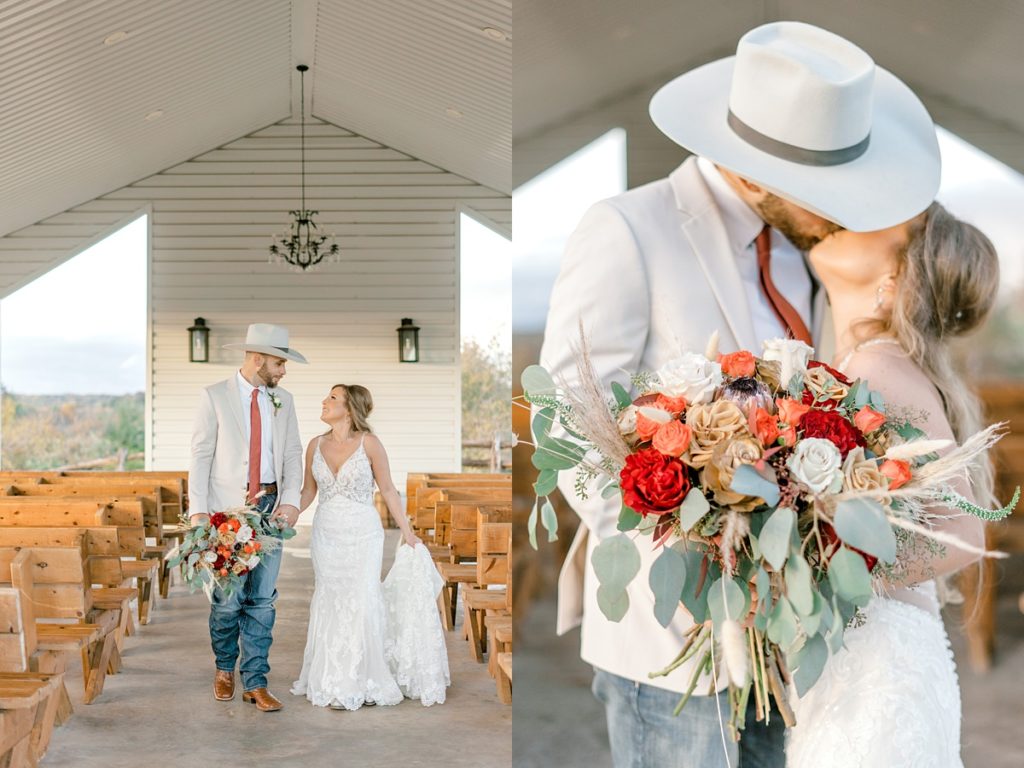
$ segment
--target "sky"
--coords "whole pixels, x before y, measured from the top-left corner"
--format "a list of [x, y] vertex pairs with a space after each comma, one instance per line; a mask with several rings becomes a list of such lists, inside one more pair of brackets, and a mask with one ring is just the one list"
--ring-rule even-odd
[[[534, 332], [543, 330], [551, 287], [557, 273], [562, 251], [573, 228], [591, 204], [625, 190], [625, 132], [616, 128], [513, 191], [513, 215], [515, 235], [513, 254], [514, 305], [513, 316], [515, 332]], [[1001, 258], [1001, 292], [1005, 293], [1024, 284], [1024, 224], [1019, 213], [1024, 210], [1024, 176], [941, 128], [937, 128], [943, 165], [939, 199], [953, 214], [978, 226], [993, 242]]]
[[65, 263], [0, 301], [0, 382], [6, 390], [21, 394], [121, 394], [145, 391], [147, 274], [146, 243], [146, 219], [144, 215]]
[[[6, 390], [22, 394], [122, 394], [144, 391], [146, 382], [146, 220], [143, 216], [0, 302], [0, 381]], [[502, 351], [511, 352], [511, 242], [466, 214], [460, 214], [462, 339], [473, 339], [486, 348], [494, 337]]]
[[494, 338], [504, 353], [511, 353], [511, 326], [512, 298], [511, 294], [512, 242], [463, 212], [459, 218], [459, 227], [461, 290], [460, 322], [462, 341], [473, 340], [486, 349]]

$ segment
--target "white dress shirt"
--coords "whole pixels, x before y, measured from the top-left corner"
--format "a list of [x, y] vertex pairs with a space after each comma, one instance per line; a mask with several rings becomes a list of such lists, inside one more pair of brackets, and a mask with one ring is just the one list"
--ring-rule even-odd
[[[721, 213], [744, 286], [756, 334], [760, 343], [767, 339], [785, 337], [785, 332], [761, 286], [755, 241], [764, 226], [762, 219], [738, 196], [711, 161], [699, 156], [696, 164]], [[803, 254], [783, 235], [772, 227], [770, 268], [772, 280], [776, 287], [799, 314], [809, 329], [814, 327], [811, 315], [813, 283]], [[750, 351], [756, 355], [762, 353], [759, 347]]]
[[[260, 393], [257, 398], [261, 421], [261, 473], [260, 480], [261, 484], [270, 484], [276, 482], [274, 467], [272, 420], [274, 416], [273, 407], [265, 385], [261, 385], [258, 389]], [[250, 414], [252, 393], [255, 388], [238, 372], [236, 376], [239, 394], [241, 399], [246, 445], [251, 440], [251, 421]]]

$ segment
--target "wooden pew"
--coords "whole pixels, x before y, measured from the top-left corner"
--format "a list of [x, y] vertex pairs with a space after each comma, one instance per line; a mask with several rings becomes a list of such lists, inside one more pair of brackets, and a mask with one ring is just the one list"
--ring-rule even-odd
[[62, 674], [43, 674], [31, 668], [36, 659], [38, 642], [31, 587], [25, 572], [31, 568], [32, 550], [23, 549], [14, 556], [9, 566], [11, 587], [0, 587], [0, 765], [35, 765], [45, 753], [55, 724], [64, 687]]
[[[462, 482], [479, 485], [489, 485], [503, 487], [511, 482], [511, 473], [481, 473], [459, 472], [457, 473], [411, 473], [407, 474], [406, 492], [407, 514], [412, 515], [414, 511], [416, 492], [418, 488], [442, 485], [457, 485]], [[455, 481], [447, 484], [443, 481]]]
[[[413, 516], [410, 520], [411, 525], [418, 535], [431, 537], [431, 532], [436, 529], [436, 505], [438, 501], [474, 499], [475, 500], [493, 500], [511, 503], [511, 488], [482, 485], [480, 486], [438, 487], [422, 487], [417, 489]], [[432, 549], [432, 555], [446, 557], [445, 551], [436, 551]]]
[[465, 618], [464, 625], [474, 658], [481, 662], [487, 647], [485, 616], [488, 611], [497, 611], [511, 614], [511, 593], [505, 589], [497, 590], [487, 589], [491, 585], [506, 585], [508, 580], [509, 560], [508, 556], [511, 549], [511, 509], [502, 512], [481, 510], [478, 514], [477, 560], [476, 565], [478, 587], [468, 589], [464, 595]]
[[479, 512], [484, 511], [507, 514], [511, 514], [511, 505], [504, 500], [470, 498], [450, 500], [442, 503], [442, 514], [448, 515], [448, 561], [437, 561], [437, 566], [444, 583], [442, 590], [443, 622], [446, 629], [454, 629], [457, 613], [459, 585], [474, 585], [478, 583], [476, 566]]
[[[119, 611], [100, 609], [93, 604], [93, 593], [88, 583], [85, 535], [80, 532], [71, 546], [0, 546], [0, 587], [9, 582], [31, 597], [35, 619], [36, 651], [31, 664], [33, 671], [49, 674], [63, 674], [66, 669], [68, 654], [76, 652], [81, 653], [85, 703], [91, 703], [102, 691], [106, 675], [116, 648], [116, 631], [120, 621]], [[66, 692], [62, 690], [62, 704], [58, 706], [58, 722], [62, 722], [72, 710]], [[30, 553], [28, 559], [19, 559], [22, 552]]]
[[[28, 506], [23, 514], [52, 514], [54, 506], [66, 506], [75, 513], [87, 513], [90, 505], [97, 509], [103, 508], [108, 511], [100, 523], [135, 529], [141, 521], [144, 532], [144, 540], [137, 548], [133, 547], [122, 554], [134, 559], [122, 560], [120, 567], [122, 575], [121, 581], [135, 579], [138, 590], [138, 615], [140, 624], [148, 624], [155, 600], [157, 582], [170, 576], [164, 557], [172, 547], [170, 541], [162, 542], [157, 546], [146, 544], [145, 536], [156, 536], [158, 541], [162, 530], [153, 493], [160, 493], [159, 488], [149, 488], [150, 494], [128, 493], [118, 496], [100, 492], [99, 486], [94, 496], [81, 486], [43, 484], [36, 486], [8, 486], [8, 495], [15, 495], [19, 500], [38, 499], [45, 500], [36, 507]], [[11, 506], [10, 499], [0, 496], [0, 525], [7, 524], [3, 515], [5, 505]], [[123, 585], [112, 576], [103, 581], [105, 586], [119, 587]], [[52, 491], [77, 491], [73, 494], [55, 495]], [[141, 508], [141, 519], [138, 513]]]

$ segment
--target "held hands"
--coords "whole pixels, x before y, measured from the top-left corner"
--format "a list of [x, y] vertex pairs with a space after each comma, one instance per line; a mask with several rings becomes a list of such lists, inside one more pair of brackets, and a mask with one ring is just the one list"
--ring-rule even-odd
[[296, 507], [292, 505], [280, 505], [274, 512], [271, 517], [271, 521], [278, 520], [286, 521], [287, 527], [292, 528], [295, 526], [300, 514], [300, 510]]

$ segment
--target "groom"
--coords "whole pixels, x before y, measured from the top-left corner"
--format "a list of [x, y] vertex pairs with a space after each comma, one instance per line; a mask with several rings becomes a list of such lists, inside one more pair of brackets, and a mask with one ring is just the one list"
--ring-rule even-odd
[[[303, 474], [302, 452], [292, 395], [276, 386], [286, 372], [286, 361], [306, 363], [306, 359], [289, 345], [288, 329], [270, 324], [251, 324], [244, 343], [224, 346], [246, 352], [242, 366], [231, 378], [203, 389], [193, 432], [189, 484], [190, 524], [208, 523], [212, 512], [251, 504], [265, 517], [284, 520], [291, 527], [296, 522]], [[275, 618], [276, 580], [280, 567], [282, 548], [277, 548], [244, 577], [242, 588], [227, 596], [217, 589], [213, 593], [209, 625], [216, 666], [213, 692], [218, 702], [234, 699], [234, 670], [241, 649], [240, 671], [243, 687], [243, 701], [253, 702], [261, 712], [280, 710], [283, 704], [267, 690], [268, 656]]]
[[[551, 299], [541, 362], [558, 379], [577, 380], [573, 351], [581, 321], [589, 339], [593, 366], [606, 387], [629, 372], [653, 371], [683, 350], [702, 351], [711, 333], [718, 332], [723, 353], [745, 349], [759, 354], [763, 340], [780, 336], [821, 341], [828, 308], [805, 263], [804, 252], [836, 229], [876, 231], [908, 220], [928, 207], [938, 189], [940, 164], [935, 129], [923, 105], [906, 86], [849, 41], [809, 24], [782, 22], [760, 26], [740, 38], [736, 54], [686, 73], [661, 88], [650, 103], [651, 118], [664, 133], [694, 154], [668, 177], [594, 205], [569, 240]], [[655, 619], [648, 574], [656, 553], [641, 546], [642, 569], [629, 588], [630, 608], [622, 622], [612, 623], [600, 612], [591, 555], [602, 539], [615, 535], [620, 503], [594, 494], [586, 502], [576, 499], [571, 473], [564, 473], [559, 487], [582, 519], [559, 580], [559, 635], [582, 623], [581, 656], [594, 667], [593, 693], [605, 706], [615, 768], [725, 767], [780, 768], [784, 765], [782, 719], [775, 711], [768, 726], [755, 720], [752, 700], [739, 746], [720, 735], [720, 718], [729, 721], [727, 694], [708, 696], [710, 677], [704, 675], [679, 718], [671, 715], [693, 672], [694, 659], [667, 676], [649, 680], [648, 674], [675, 659], [692, 617], [681, 607], [666, 630]]]

